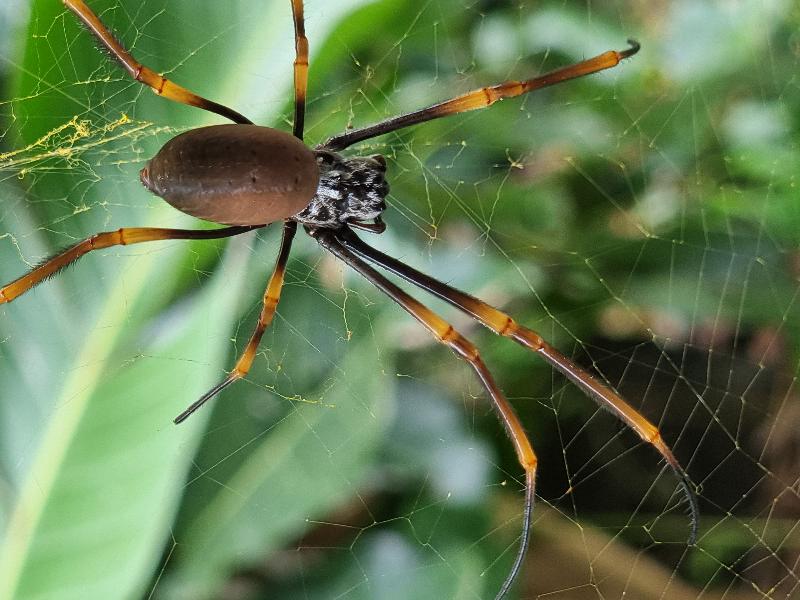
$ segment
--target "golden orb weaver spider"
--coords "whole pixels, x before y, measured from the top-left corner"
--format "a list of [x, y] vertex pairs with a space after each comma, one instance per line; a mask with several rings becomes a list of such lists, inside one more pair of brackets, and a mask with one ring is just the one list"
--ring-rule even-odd
[[178, 424], [229, 385], [248, 375], [263, 335], [275, 313], [281, 293], [286, 265], [298, 223], [324, 248], [381, 290], [472, 367], [485, 389], [525, 472], [525, 497], [518, 553], [496, 597], [505, 598], [522, 567], [531, 532], [537, 459], [524, 428], [483, 361], [476, 347], [447, 322], [374, 269], [375, 265], [444, 300], [495, 332], [538, 354], [585, 393], [615, 415], [661, 454], [677, 477], [690, 505], [691, 519], [690, 544], [695, 540], [699, 508], [687, 476], [656, 428], [612, 390], [509, 315], [472, 296], [435, 279], [369, 246], [354, 233], [354, 228], [380, 234], [385, 228], [381, 218], [388, 189], [385, 160], [381, 155], [347, 157], [340, 153], [356, 143], [438, 118], [487, 107], [495, 102], [613, 67], [637, 52], [640, 46], [632, 40], [625, 51], [611, 51], [526, 81], [509, 81], [475, 90], [426, 108], [338, 135], [311, 149], [303, 143], [303, 137], [308, 68], [308, 43], [304, 33], [303, 0], [291, 0], [295, 35], [294, 87], [295, 107], [292, 134], [254, 124], [240, 113], [194, 94], [138, 62], [82, 0], [62, 0], [104, 48], [136, 80], [166, 98], [218, 114], [235, 123], [192, 129], [169, 140], [141, 171], [141, 182], [151, 191], [188, 215], [228, 226], [211, 231], [141, 227], [98, 233], [57, 255], [0, 289], [0, 304], [10, 302], [92, 250], [169, 239], [207, 239], [231, 237], [281, 221], [284, 231], [274, 271], [264, 293], [262, 310], [253, 334], [230, 374], [175, 418]]

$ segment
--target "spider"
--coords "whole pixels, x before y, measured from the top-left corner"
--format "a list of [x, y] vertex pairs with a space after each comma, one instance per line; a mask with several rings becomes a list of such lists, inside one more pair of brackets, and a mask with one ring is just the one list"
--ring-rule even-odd
[[382, 155], [348, 157], [341, 152], [356, 143], [445, 116], [488, 107], [495, 102], [613, 67], [639, 50], [639, 44], [632, 40], [624, 51], [610, 51], [526, 81], [509, 81], [470, 92], [422, 109], [340, 134], [313, 148], [303, 143], [304, 119], [308, 72], [308, 42], [304, 32], [303, 0], [291, 0], [296, 56], [294, 63], [294, 118], [292, 134], [255, 124], [234, 110], [194, 94], [137, 61], [82, 0], [62, 0], [66, 6], [131, 77], [165, 98], [213, 112], [234, 122], [189, 130], [169, 140], [139, 173], [144, 187], [186, 214], [227, 226], [211, 230], [193, 230], [140, 227], [97, 233], [39, 265], [0, 290], [0, 304], [10, 302], [92, 250], [169, 239], [215, 239], [235, 236], [280, 221], [284, 226], [277, 260], [263, 297], [263, 306], [252, 336], [229, 375], [175, 418], [175, 423], [182, 422], [214, 396], [249, 373], [262, 336], [274, 316], [281, 292], [287, 261], [298, 224], [324, 248], [368, 280], [424, 326], [438, 340], [471, 366], [485, 389], [525, 472], [524, 504], [518, 549], [512, 566], [495, 598], [504, 598], [521, 570], [531, 533], [537, 459], [522, 424], [485, 365], [476, 347], [448, 323], [375, 269], [380, 267], [456, 307], [496, 333], [533, 351], [604, 408], [608, 410], [659, 452], [676, 476], [690, 507], [690, 546], [696, 538], [699, 509], [689, 479], [660, 434], [658, 428], [604, 384], [509, 315], [472, 296], [435, 279], [371, 247], [356, 235], [354, 228], [378, 234], [386, 229], [381, 218], [389, 188], [385, 178], [386, 162]]

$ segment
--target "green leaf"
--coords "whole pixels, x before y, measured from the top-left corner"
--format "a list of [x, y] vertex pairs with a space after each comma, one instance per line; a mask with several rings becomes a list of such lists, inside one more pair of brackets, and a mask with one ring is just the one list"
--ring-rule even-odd
[[[224, 482], [184, 533], [176, 556], [175, 595], [169, 597], [188, 598], [218, 597], [214, 594], [234, 566], [253, 563], [259, 558], [282, 547], [306, 528], [308, 520], [321, 518], [355, 495], [370, 466], [375, 460], [375, 451], [387, 422], [393, 377], [386, 374], [391, 368], [370, 343], [350, 343], [348, 351], [337, 371], [349, 376], [327, 384], [314, 396], [318, 403], [300, 402], [263, 437], [246, 462]], [[203, 476], [215, 477], [213, 470]]]
[[[234, 275], [219, 275], [189, 309], [189, 317], [171, 333], [172, 342], [148, 346], [148, 358], [135, 358], [115, 372], [107, 373], [113, 351], [132, 326], [107, 326], [153, 284], [155, 255], [125, 260], [125, 284], [107, 296], [104, 309], [74, 360], [74, 367], [63, 386], [26, 483], [22, 487], [4, 541], [0, 575], [0, 596], [8, 598], [49, 598], [124, 597], [141, 586], [152, 571], [175, 507], [202, 422], [202, 416], [186, 427], [174, 428], [169, 420], [187, 402], [212, 384], [215, 373], [207, 365], [220, 363], [225, 354], [224, 335], [232, 325], [234, 294], [226, 293], [242, 286], [243, 247], [239, 247], [238, 256], [226, 261]], [[204, 331], [206, 343], [198, 344], [197, 331]]]

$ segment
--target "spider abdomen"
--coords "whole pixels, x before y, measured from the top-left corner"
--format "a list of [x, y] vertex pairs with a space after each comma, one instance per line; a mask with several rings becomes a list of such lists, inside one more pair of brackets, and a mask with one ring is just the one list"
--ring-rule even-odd
[[271, 128], [253, 125], [234, 124], [203, 127], [187, 131], [168, 141], [141, 171], [141, 179], [146, 188], [183, 212], [202, 219], [228, 225], [262, 225], [291, 217], [305, 208], [316, 194], [320, 175], [315, 155], [302, 141], [287, 133]]

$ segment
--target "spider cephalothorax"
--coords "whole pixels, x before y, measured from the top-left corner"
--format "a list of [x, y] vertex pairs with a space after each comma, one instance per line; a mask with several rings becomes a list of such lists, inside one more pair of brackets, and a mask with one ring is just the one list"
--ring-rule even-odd
[[389, 185], [385, 178], [386, 162], [382, 155], [374, 155], [367, 157], [344, 157], [335, 152], [324, 150], [315, 150], [316, 158], [319, 169], [319, 181], [316, 193], [307, 207], [295, 215], [293, 219], [306, 226], [336, 229], [350, 223], [360, 223], [377, 219], [386, 207], [385, 198], [389, 190]]

